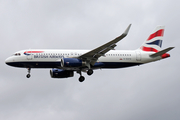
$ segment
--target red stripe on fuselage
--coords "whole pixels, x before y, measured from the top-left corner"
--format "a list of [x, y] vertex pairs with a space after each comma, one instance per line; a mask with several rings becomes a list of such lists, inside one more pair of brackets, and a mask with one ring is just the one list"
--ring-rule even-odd
[[161, 29], [156, 32], [152, 34], [151, 34], [147, 40], [148, 41], [156, 37], [158, 37], [163, 36], [164, 30], [165, 29]]
[[43, 53], [45, 51], [27, 51], [24, 53]]

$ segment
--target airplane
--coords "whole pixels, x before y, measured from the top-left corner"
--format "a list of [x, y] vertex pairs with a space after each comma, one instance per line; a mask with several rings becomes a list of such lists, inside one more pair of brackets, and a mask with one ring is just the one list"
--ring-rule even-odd
[[15, 67], [27, 68], [28, 73], [25, 77], [30, 78], [30, 74], [31, 68], [51, 68], [50, 73], [51, 78], [64, 78], [73, 77], [75, 72], [80, 73], [79, 82], [84, 82], [85, 78], [82, 74], [82, 72], [87, 72], [88, 75], [92, 75], [95, 69], [106, 69], [121, 68], [139, 65], [159, 60], [170, 57], [171, 56], [167, 52], [175, 47], [171, 47], [161, 50], [165, 26], [157, 26], [155, 30], [150, 34], [148, 38], [141, 46], [141, 47], [135, 50], [117, 50], [113, 49], [117, 46], [116, 43], [126, 37], [131, 26], [131, 23], [124, 32], [118, 37], [94, 49], [90, 50], [78, 50], [44, 49], [35, 49], [23, 50], [16, 52], [11, 56], [6, 59], [5, 62], [8, 65]]

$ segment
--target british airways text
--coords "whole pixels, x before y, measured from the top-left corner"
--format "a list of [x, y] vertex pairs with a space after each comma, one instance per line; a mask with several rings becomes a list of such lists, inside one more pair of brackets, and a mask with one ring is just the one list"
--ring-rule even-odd
[[34, 55], [34, 58], [63, 58], [64, 56], [53, 55], [47, 56], [49, 55]]

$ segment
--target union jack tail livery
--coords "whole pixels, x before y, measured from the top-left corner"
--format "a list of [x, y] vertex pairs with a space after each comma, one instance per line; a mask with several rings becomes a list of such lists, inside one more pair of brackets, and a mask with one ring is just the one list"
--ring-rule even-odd
[[148, 38], [140, 48], [141, 50], [149, 52], [157, 52], [161, 50], [162, 43], [164, 32], [164, 30], [165, 26], [157, 26], [159, 27], [155, 27], [157, 28], [152, 32]]
[[148, 38], [140, 48], [142, 51], [151, 52], [155, 52], [155, 53], [150, 55], [151, 58], [154, 58], [160, 56], [161, 58], [165, 58], [170, 57], [170, 54], [166, 53], [167, 52], [174, 48], [175, 47], [170, 47], [163, 50], [161, 50], [162, 44], [163, 39], [164, 31], [165, 26], [158, 26], [150, 35]]

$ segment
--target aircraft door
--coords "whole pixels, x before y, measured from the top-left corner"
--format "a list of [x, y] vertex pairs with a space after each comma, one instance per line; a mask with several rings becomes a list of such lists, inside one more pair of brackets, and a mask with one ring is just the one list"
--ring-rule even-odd
[[137, 61], [141, 61], [141, 52], [140, 51], [136, 51], [136, 59]]
[[26, 51], [27, 55], [27, 60], [32, 60], [32, 53], [31, 55], [32, 51]]

